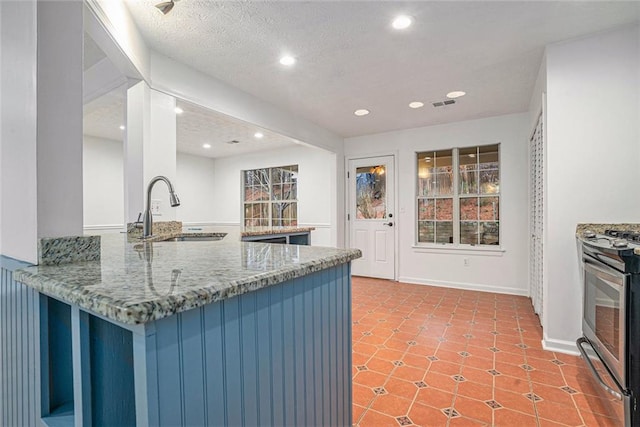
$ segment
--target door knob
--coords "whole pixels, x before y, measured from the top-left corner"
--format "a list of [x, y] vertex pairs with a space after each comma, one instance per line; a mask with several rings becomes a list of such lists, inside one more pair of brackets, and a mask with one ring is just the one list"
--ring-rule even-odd
[[390, 227], [393, 226], [393, 222], [389, 222], [388, 223], [384, 223], [382, 224]]

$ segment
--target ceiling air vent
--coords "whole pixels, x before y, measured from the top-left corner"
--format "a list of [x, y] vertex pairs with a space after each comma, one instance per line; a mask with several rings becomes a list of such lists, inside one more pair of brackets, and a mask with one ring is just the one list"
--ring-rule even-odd
[[227, 145], [228, 144], [232, 145], [240, 143], [240, 141], [236, 140], [229, 140], [231, 141], [227, 141]]
[[442, 107], [448, 105], [455, 104], [456, 101], [452, 99], [447, 99], [447, 100], [436, 102], [435, 101], [432, 105], [435, 107]]

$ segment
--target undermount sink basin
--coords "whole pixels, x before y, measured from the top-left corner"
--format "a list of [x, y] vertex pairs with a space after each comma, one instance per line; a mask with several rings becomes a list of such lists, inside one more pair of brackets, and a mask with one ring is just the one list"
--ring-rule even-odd
[[192, 236], [186, 235], [168, 238], [160, 241], [165, 242], [172, 242], [195, 241], [217, 241], [221, 240], [225, 237], [226, 233], [223, 235], [221, 232], [220, 235], [212, 236], [200, 236], [196, 235]]

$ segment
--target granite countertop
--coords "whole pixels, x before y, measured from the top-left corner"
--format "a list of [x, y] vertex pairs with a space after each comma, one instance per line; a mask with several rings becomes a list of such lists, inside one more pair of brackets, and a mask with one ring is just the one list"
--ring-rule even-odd
[[316, 228], [312, 227], [289, 227], [287, 228], [277, 228], [273, 229], [271, 228], [255, 229], [251, 229], [241, 232], [241, 237], [258, 236], [266, 235], [285, 234], [304, 233], [313, 231]]
[[578, 223], [576, 229], [576, 235], [579, 236], [586, 230], [592, 231], [598, 234], [603, 234], [606, 230], [610, 229], [617, 230], [626, 230], [640, 232], [640, 224], [626, 223], [594, 224], [596, 223]]
[[116, 234], [100, 235], [100, 259], [29, 267], [14, 271], [15, 280], [53, 297], [125, 324], [140, 324], [159, 319], [187, 310], [275, 284], [348, 262], [361, 256], [360, 250], [219, 240], [215, 241], [145, 242]]

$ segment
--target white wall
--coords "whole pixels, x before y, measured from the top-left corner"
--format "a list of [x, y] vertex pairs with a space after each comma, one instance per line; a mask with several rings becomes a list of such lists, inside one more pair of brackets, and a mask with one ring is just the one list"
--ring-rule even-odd
[[[528, 222], [527, 193], [528, 178], [527, 171], [527, 114], [518, 114], [478, 120], [398, 131], [345, 139], [345, 154], [347, 158], [363, 157], [387, 153], [396, 155], [396, 160], [399, 192], [398, 196], [399, 210], [396, 222], [399, 234], [398, 277], [402, 282], [432, 284], [516, 294], [528, 295], [528, 241], [527, 226]], [[490, 144], [501, 143], [501, 202], [502, 252], [459, 251], [440, 249], [417, 249], [413, 247], [416, 240], [415, 232], [416, 208], [415, 190], [416, 174], [416, 152], [422, 151]], [[464, 267], [464, 258], [469, 258], [469, 267]]]
[[123, 229], [124, 223], [123, 145], [122, 141], [117, 141], [84, 135], [83, 158], [84, 226], [85, 230]]
[[25, 1], [21, 2], [0, 2], [0, 185], [0, 254], [31, 262], [37, 262], [37, 195], [36, 132], [36, 61], [37, 55], [36, 44], [36, 1]]
[[[124, 221], [123, 142], [85, 135], [83, 149], [84, 219], [85, 232], [97, 231], [123, 230]], [[182, 205], [174, 210], [176, 219], [188, 223], [203, 225], [214, 223], [217, 202], [214, 196], [214, 159], [195, 156], [177, 152], [176, 172], [177, 176], [173, 183]], [[162, 216], [154, 216], [154, 221], [166, 221], [171, 219]]]
[[337, 229], [333, 216], [332, 198], [335, 197], [335, 181], [331, 178], [336, 175], [336, 154], [321, 149], [303, 146], [260, 152], [246, 155], [216, 159], [215, 166], [216, 221], [221, 225], [226, 225], [232, 230], [239, 230], [241, 225], [242, 195], [241, 170], [281, 166], [299, 164], [298, 183], [298, 216], [299, 226], [313, 226], [317, 228], [312, 233], [312, 244], [319, 246], [336, 246]]
[[182, 153], [177, 153], [177, 178], [174, 184], [176, 192], [180, 198], [181, 204], [176, 210], [176, 219], [182, 221], [185, 225], [194, 224], [206, 225], [215, 222], [216, 207], [221, 203], [216, 199], [214, 186], [215, 182], [214, 164], [214, 159]]
[[83, 4], [78, 2], [49, 1], [37, 3], [38, 37], [37, 44], [37, 185], [38, 237], [50, 237], [82, 235], [82, 125], [83, 105], [82, 101], [83, 51]]
[[637, 185], [640, 180], [640, 129], [640, 29], [634, 26], [573, 41], [548, 46], [546, 55], [547, 105], [547, 211], [545, 259], [548, 276], [544, 313], [545, 319], [545, 345], [550, 348], [574, 348], [574, 340], [581, 335], [582, 293], [578, 252], [575, 237], [575, 225], [580, 222], [602, 223], [625, 222], [640, 222], [640, 201]]

